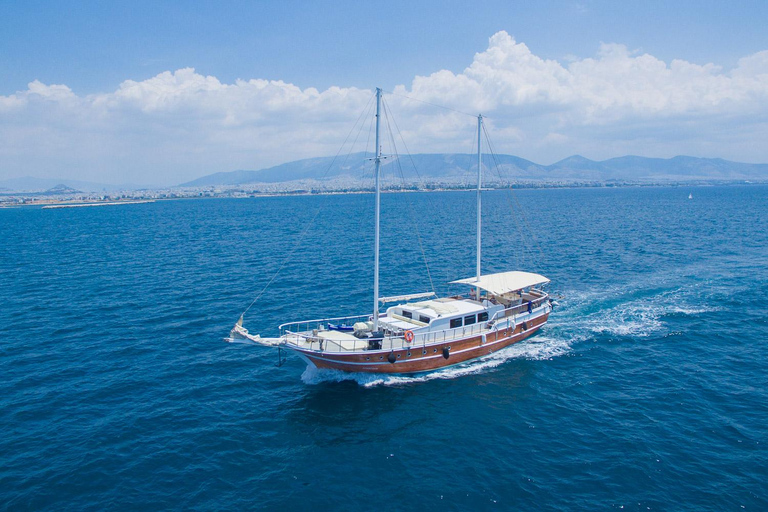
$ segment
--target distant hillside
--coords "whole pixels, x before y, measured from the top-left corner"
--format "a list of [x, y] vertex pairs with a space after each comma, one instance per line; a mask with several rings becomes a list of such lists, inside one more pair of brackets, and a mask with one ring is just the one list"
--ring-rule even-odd
[[[238, 185], [252, 183], [278, 183], [301, 180], [327, 180], [344, 176], [359, 178], [372, 176], [371, 154], [355, 153], [346, 158], [324, 157], [300, 160], [257, 171], [241, 170], [215, 173], [180, 185], [182, 187], [195, 187], [225, 185]], [[390, 175], [401, 176], [410, 181], [420, 179], [429, 180], [465, 177], [476, 161], [476, 155], [460, 154], [417, 154], [410, 157], [388, 158], [382, 163], [382, 173]], [[499, 165], [513, 175], [521, 176], [543, 169], [536, 164], [521, 158], [507, 155], [498, 155]]]
[[59, 186], [67, 187], [78, 191], [91, 192], [103, 192], [125, 190], [135, 190], [147, 188], [131, 184], [124, 184], [116, 185], [75, 180], [59, 179], [48, 179], [29, 177], [24, 177], [0, 181], [0, 189], [7, 189], [2, 192], [45, 192]]
[[677, 156], [669, 159], [651, 158], [636, 156], [625, 156], [598, 162], [578, 156], [573, 156], [546, 167], [550, 177], [561, 179], [589, 179], [599, 181], [651, 181], [655, 182], [717, 180], [731, 181], [742, 180], [768, 180], [768, 164], [749, 164], [716, 159]]
[[[486, 174], [488, 182], [525, 181], [559, 182], [580, 181], [609, 182], [614, 181], [651, 182], [768, 180], [768, 164], [749, 164], [723, 160], [682, 156], [666, 159], [627, 156], [600, 161], [595, 161], [576, 155], [547, 166], [541, 165], [512, 155], [496, 155], [495, 160], [489, 155], [483, 155], [483, 164], [490, 169]], [[282, 183], [301, 180], [328, 181], [348, 176], [353, 181], [372, 177], [371, 154], [355, 153], [346, 158], [321, 157], [294, 161], [258, 171], [242, 170], [216, 173], [179, 185], [183, 187], [195, 187], [250, 184], [255, 183]], [[465, 180], [476, 171], [476, 155], [464, 154], [417, 154], [383, 161], [382, 172], [386, 175], [402, 176], [408, 181], [422, 180], [428, 182]]]
[[81, 191], [75, 189], [67, 186], [63, 184], [59, 184], [46, 191], [42, 193], [45, 195], [57, 195], [72, 194], [81, 193]]

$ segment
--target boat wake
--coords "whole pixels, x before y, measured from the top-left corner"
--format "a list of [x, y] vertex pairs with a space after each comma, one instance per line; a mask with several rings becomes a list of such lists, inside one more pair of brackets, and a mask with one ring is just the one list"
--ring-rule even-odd
[[722, 308], [709, 304], [701, 304], [697, 289], [690, 287], [682, 287], [668, 290], [654, 290], [630, 288], [609, 290], [598, 293], [586, 293], [574, 296], [567, 303], [567, 307], [552, 316], [549, 325], [554, 331], [584, 339], [596, 335], [641, 338], [657, 335], [667, 329], [667, 318], [675, 316], [696, 316], [717, 311]]

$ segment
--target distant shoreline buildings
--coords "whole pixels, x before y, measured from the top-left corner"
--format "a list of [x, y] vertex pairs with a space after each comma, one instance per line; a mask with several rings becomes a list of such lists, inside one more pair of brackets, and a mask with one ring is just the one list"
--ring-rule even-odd
[[[361, 185], [355, 187], [332, 181], [301, 180], [296, 182], [276, 183], [256, 183], [245, 185], [228, 185], [197, 187], [175, 187], [158, 189], [128, 190], [109, 193], [88, 193], [65, 187], [39, 192], [16, 192], [0, 191], [0, 207], [64, 205], [85, 206], [146, 203], [162, 200], [216, 198], [245, 198], [286, 196], [360, 194], [373, 193], [373, 188]], [[701, 180], [679, 181], [596, 181], [578, 180], [491, 182], [487, 184], [487, 188], [497, 190], [514, 189], [601, 188], [632, 187], [678, 187], [728, 185], [755, 185], [768, 184], [768, 179], [762, 180]], [[390, 193], [438, 192], [443, 191], [473, 191], [472, 184], [447, 181], [433, 181], [426, 183], [408, 183], [384, 187], [383, 192]]]

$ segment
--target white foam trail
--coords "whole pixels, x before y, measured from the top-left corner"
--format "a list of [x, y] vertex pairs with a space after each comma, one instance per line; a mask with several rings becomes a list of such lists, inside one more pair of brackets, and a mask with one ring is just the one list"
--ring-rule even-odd
[[[654, 295], [632, 298], [644, 289], [636, 286], [628, 286], [623, 288], [602, 289], [594, 292], [580, 292], [569, 294], [569, 298], [562, 301], [564, 306], [560, 311], [561, 315], [555, 315], [550, 323], [566, 332], [590, 332], [596, 334], [607, 334], [619, 336], [648, 337], [661, 331], [666, 327], [663, 317], [667, 315], [678, 314], [693, 316], [721, 310], [716, 306], [698, 304], [694, 306], [688, 303], [691, 299], [690, 295], [695, 291], [690, 286], [659, 292]], [[619, 303], [590, 313], [588, 310], [607, 302]]]
[[719, 311], [723, 311], [723, 307], [707, 306], [693, 307], [679, 306], [675, 306], [670, 308], [668, 312], [673, 313], [677, 313], [690, 316], [694, 316], [700, 314]]
[[646, 302], [630, 302], [590, 316], [584, 319], [584, 326], [596, 334], [605, 333], [622, 336], [646, 337], [662, 329], [664, 325], [659, 318], [665, 311], [657, 305]]

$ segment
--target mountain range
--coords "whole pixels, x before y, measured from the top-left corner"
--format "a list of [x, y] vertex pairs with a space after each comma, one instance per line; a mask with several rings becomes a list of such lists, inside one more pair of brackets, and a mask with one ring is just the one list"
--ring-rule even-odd
[[[569, 157], [550, 165], [542, 165], [513, 155], [483, 155], [484, 181], [488, 185], [513, 183], [530, 184], [628, 183], [651, 184], [703, 182], [768, 181], [768, 164], [754, 164], [729, 161], [718, 158], [705, 158], [678, 156], [669, 159], [626, 156], [600, 161], [591, 160], [577, 155]], [[187, 188], [250, 185], [269, 185], [287, 190], [318, 186], [330, 189], [349, 189], [371, 187], [373, 168], [370, 154], [361, 152], [339, 157], [321, 157], [298, 160], [259, 170], [239, 170], [213, 173], [177, 186]], [[472, 185], [475, 181], [477, 161], [475, 154], [416, 154], [386, 158], [381, 165], [384, 180], [402, 180], [410, 184], [457, 185]], [[87, 192], [108, 192], [154, 188], [130, 184], [114, 185], [64, 179], [45, 179], [26, 177], [0, 181], [0, 196], [19, 192], [44, 193], [59, 186]]]
[[[627, 156], [600, 161], [595, 161], [576, 155], [550, 165], [542, 165], [513, 155], [483, 155], [484, 178], [488, 183], [511, 182], [634, 182], [660, 183], [703, 181], [768, 181], [768, 164], [754, 164], [734, 162], [716, 158], [703, 158], [680, 156], [667, 159]], [[355, 153], [344, 158], [324, 157], [299, 160], [260, 170], [240, 170], [211, 174], [180, 185], [180, 187], [198, 187], [254, 184], [258, 183], [271, 184], [301, 181], [326, 182], [343, 178], [351, 184], [372, 180], [371, 154]], [[476, 155], [464, 154], [417, 154], [409, 156], [385, 159], [382, 164], [382, 175], [394, 175], [411, 182], [471, 182], [477, 169]]]

